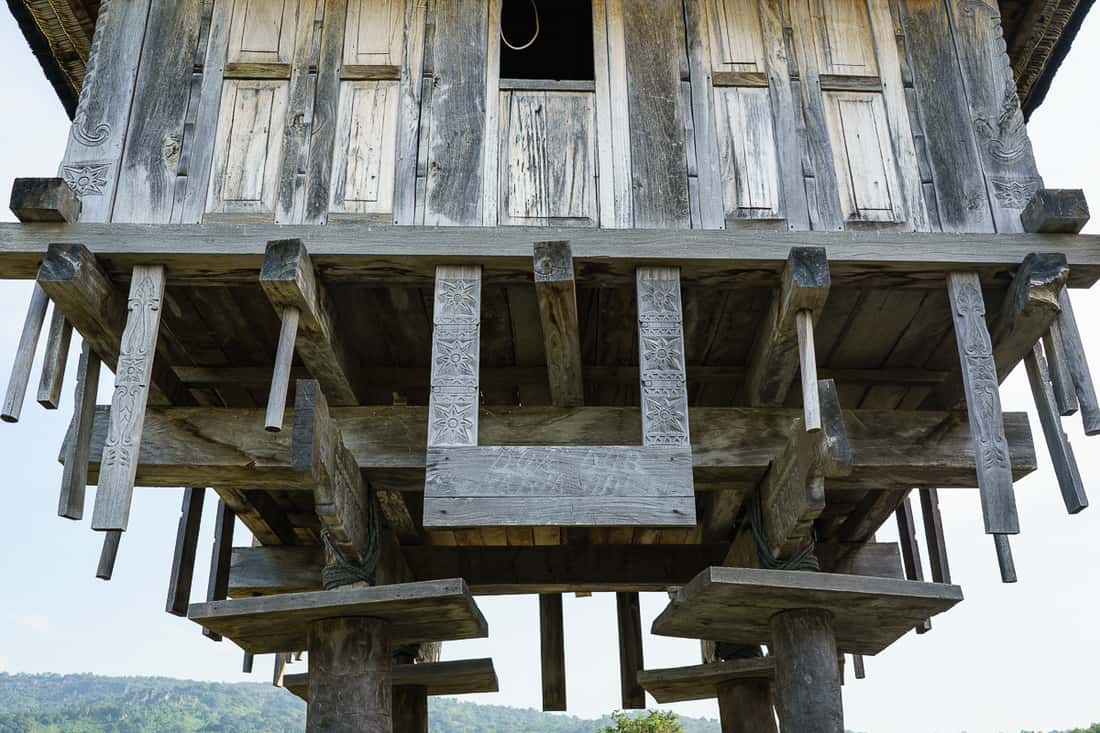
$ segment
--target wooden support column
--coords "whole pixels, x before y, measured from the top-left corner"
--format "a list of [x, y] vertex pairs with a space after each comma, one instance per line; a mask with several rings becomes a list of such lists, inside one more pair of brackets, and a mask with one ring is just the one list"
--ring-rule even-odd
[[19, 420], [40, 335], [49, 303], [49, 297], [37, 282], [32, 291], [31, 297], [20, 338], [16, 351], [0, 417], [4, 422], [15, 423]]
[[985, 306], [977, 274], [956, 272], [948, 274], [948, 286], [972, 438], [975, 450], [977, 474], [986, 533], [993, 534], [1004, 581], [1015, 575], [1006, 571], [1010, 565], [1008, 535], [1019, 533], [1019, 527], [1007, 441], [1005, 437], [997, 374], [991, 338], [985, 322]]
[[570, 407], [584, 405], [584, 391], [575, 282], [571, 249], [567, 241], [549, 241], [534, 243], [534, 278], [547, 362], [547, 372], [552, 402], [555, 406]]
[[369, 618], [350, 617], [325, 619], [313, 622], [309, 630], [309, 700], [307, 716], [307, 733], [389, 733], [393, 732], [391, 676], [392, 660], [385, 621]]
[[803, 401], [807, 418], [807, 429], [818, 429], [816, 384], [817, 380], [813, 341], [813, 327], [823, 311], [831, 283], [827, 258], [823, 247], [796, 247], [791, 250], [782, 274], [780, 287], [773, 296], [769, 311], [761, 323], [751, 351], [745, 385], [745, 400], [752, 406], [775, 406], [784, 404], [796, 371], [802, 371]]
[[79, 521], [83, 516], [88, 472], [89, 454], [95, 419], [95, 412], [100, 370], [100, 359], [85, 341], [78, 366], [74, 402], [74, 413], [70, 431], [63, 449], [64, 463], [58, 509], [59, 516]]
[[940, 583], [950, 583], [951, 579], [941, 514], [938, 499], [938, 490], [934, 488], [924, 488], [919, 491], [924, 526], [929, 557], [930, 570], [933, 582]]
[[1100, 405], [1085, 354], [1084, 345], [1077, 324], [1068, 290], [1064, 288], [1059, 294], [1060, 313], [1058, 317], [1058, 332], [1060, 336], [1067, 369], [1071, 377], [1078, 400], [1085, 434], [1090, 436], [1100, 434]]
[[172, 563], [166, 608], [167, 612], [180, 617], [186, 617], [189, 604], [201, 522], [201, 518], [205, 488], [187, 487], [184, 491], [181, 511]]
[[424, 686], [395, 685], [392, 689], [393, 730], [397, 733], [428, 733], [428, 688]]
[[[906, 579], [913, 581], [924, 581], [924, 576], [916, 534], [916, 530], [910, 498], [906, 497], [895, 512]], [[927, 619], [915, 627], [918, 634], [923, 634], [931, 629], [931, 619]]]
[[667, 446], [690, 446], [681, 292], [679, 270], [673, 267], [639, 267], [636, 272], [641, 390], [642, 439], [644, 447]]
[[807, 609], [785, 611], [774, 615], [770, 621], [772, 654], [775, 658], [775, 701], [781, 730], [802, 733], [844, 733], [840, 674], [832, 613], [823, 610]]
[[164, 267], [139, 265], [133, 269], [126, 326], [121, 339], [108, 435], [105, 443], [91, 527], [100, 531], [126, 531], [137, 468], [146, 408], [149, 396], [165, 283]]
[[[217, 509], [207, 592], [207, 601], [217, 601], [226, 599], [228, 590], [230, 561], [231, 562], [234, 527], [236, 515], [220, 498]], [[202, 634], [213, 641], [222, 641], [221, 635], [205, 627]]]
[[564, 632], [564, 625], [562, 595], [558, 593], [539, 595], [540, 642], [541, 658], [541, 675], [543, 711], [566, 711], [566, 703]]
[[59, 408], [73, 330], [72, 326], [56, 306], [52, 310], [43, 360], [42, 371], [38, 388], [37, 400], [44, 408], [53, 410]]
[[317, 277], [311, 260], [302, 241], [297, 238], [268, 242], [259, 280], [270, 302], [282, 319], [282, 326], [268, 405], [267, 429], [277, 431], [281, 428], [293, 356], [296, 352], [313, 378], [317, 380], [331, 404], [340, 406], [358, 404], [364, 391], [342, 339], [326, 289]]
[[722, 733], [777, 733], [770, 681], [766, 679], [744, 679], [730, 681], [719, 685], [717, 689]]
[[616, 593], [622, 709], [645, 709], [646, 705], [645, 689], [638, 683], [638, 672], [644, 669], [643, 644], [643, 633], [640, 615], [640, 599], [638, 593], [621, 593]]
[[1048, 449], [1066, 509], [1071, 514], [1076, 514], [1088, 506], [1088, 501], [1072, 447], [1062, 428], [1059, 412], [1042, 344], [1035, 344], [1032, 351], [1024, 360], [1033, 396]]

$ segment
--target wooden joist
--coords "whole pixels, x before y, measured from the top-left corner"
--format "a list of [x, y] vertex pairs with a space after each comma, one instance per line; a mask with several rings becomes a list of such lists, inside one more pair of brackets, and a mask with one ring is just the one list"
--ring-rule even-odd
[[21, 223], [64, 223], [75, 224], [79, 219], [81, 204], [80, 199], [63, 178], [16, 178], [13, 183], [9, 206], [10, 210]]
[[1089, 287], [1100, 278], [1100, 238], [1095, 235], [907, 233], [882, 231], [772, 232], [748, 228], [674, 230], [498, 227], [492, 228], [389, 226], [350, 224], [333, 227], [217, 224], [147, 225], [82, 223], [74, 225], [42, 224], [0, 224], [0, 279], [32, 279], [50, 243], [79, 243], [91, 249], [120, 283], [135, 264], [163, 264], [168, 268], [170, 283], [255, 285], [269, 240], [299, 238], [307, 245], [315, 267], [326, 274], [326, 282], [432, 285], [439, 262], [460, 262], [482, 266], [485, 284], [531, 285], [531, 243], [553, 237], [570, 241], [577, 281], [587, 286], [633, 286], [638, 263], [677, 265], [683, 285], [710, 285], [726, 281], [735, 273], [739, 287], [772, 287], [777, 285], [792, 247], [825, 247], [833, 287], [892, 287], [943, 288], [948, 271], [964, 269], [979, 275], [984, 285], [1007, 284], [1005, 272], [1012, 272], [1030, 252], [1063, 252], [1071, 269], [1069, 286]]
[[618, 592], [616, 596], [616, 600], [622, 709], [645, 709], [646, 705], [645, 690], [638, 680], [638, 673], [644, 669], [643, 642], [643, 634], [640, 612], [640, 598], [638, 592]]
[[[428, 696], [458, 695], [497, 692], [499, 688], [497, 676], [491, 658], [478, 659], [394, 664], [392, 670], [392, 687], [397, 688], [405, 686], [425, 688]], [[283, 685], [286, 689], [304, 700], [308, 700], [308, 673], [284, 675]]]
[[735, 680], [752, 679], [770, 679], [774, 674], [774, 660], [768, 657], [744, 658], [683, 667], [646, 670], [638, 672], [638, 682], [661, 704], [716, 698], [720, 687], [725, 683]]
[[563, 599], [560, 593], [539, 594], [539, 622], [542, 704], [544, 711], [563, 711], [567, 710], [564, 635]]
[[534, 244], [534, 279], [547, 363], [547, 373], [552, 403], [557, 406], [570, 407], [584, 405], [584, 388], [575, 282], [571, 249], [567, 241], [547, 241]]
[[[255, 408], [151, 408], [148, 412], [136, 482], [145, 486], [207, 485], [221, 487], [307, 490], [313, 484], [290, 464], [290, 431], [267, 433], [262, 430], [263, 410]], [[867, 489], [875, 492], [921, 485], [975, 487], [974, 449], [967, 426], [952, 413], [926, 411], [847, 410], [843, 414], [853, 457], [850, 475], [827, 482], [828, 489]], [[695, 408], [692, 412], [693, 470], [697, 492], [730, 487], [752, 489], [787, 443], [790, 425], [801, 411], [787, 408]], [[377, 487], [403, 491], [422, 491], [427, 454], [423, 449], [428, 433], [428, 409], [422, 406], [332, 408], [344, 441], [367, 478]], [[480, 433], [489, 442], [500, 445], [519, 440], [537, 445], [574, 444], [631, 445], [640, 440], [641, 425], [638, 407], [495, 407], [480, 414]], [[1004, 423], [1013, 474], [1017, 479], [1035, 470], [1037, 463], [1026, 413], [1006, 413]], [[97, 409], [89, 464], [90, 478], [95, 481], [109, 420], [109, 408]]]
[[186, 616], [190, 598], [199, 534], [205, 488], [187, 487], [184, 491], [181, 511], [171, 569], [166, 607], [166, 612], [182, 617]]
[[465, 583], [460, 579], [393, 584], [369, 587], [218, 601], [191, 605], [189, 619], [232, 640], [244, 649], [254, 654], [273, 653], [280, 650], [308, 648], [307, 634], [311, 623], [325, 619], [353, 617], [367, 617], [386, 622], [389, 640], [393, 644], [484, 638], [488, 632], [487, 623], [474, 602]]
[[1089, 220], [1091, 215], [1082, 189], [1037, 189], [1019, 216], [1025, 232], [1032, 233], [1053, 233], [1076, 234], [1082, 230]]
[[[797, 247], [792, 249], [782, 274], [780, 286], [773, 295], [768, 311], [760, 325], [750, 354], [745, 393], [747, 404], [776, 406], [784, 404], [792, 382], [800, 366], [801, 345], [805, 345], [812, 353], [813, 327], [823, 311], [830, 287], [829, 266], [824, 248]], [[816, 386], [816, 376], [812, 382]], [[800, 336], [800, 327], [804, 333]]]

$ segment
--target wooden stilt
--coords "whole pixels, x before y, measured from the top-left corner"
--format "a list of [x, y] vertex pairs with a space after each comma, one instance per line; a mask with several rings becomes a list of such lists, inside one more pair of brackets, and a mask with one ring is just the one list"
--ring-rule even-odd
[[[207, 601], [223, 600], [227, 597], [235, 518], [235, 513], [225, 504], [224, 500], [219, 500], [215, 524], [215, 530], [208, 584]], [[202, 634], [213, 641], [221, 641], [221, 635], [205, 627]]]
[[96, 577], [103, 580], [109, 580], [113, 577], [113, 572], [122, 533], [119, 531], [109, 531], [104, 534], [100, 557], [97, 568]]
[[[901, 503], [895, 513], [896, 517], [905, 574], [908, 580], [923, 581], [924, 579], [916, 533], [915, 523], [911, 503], [908, 495]], [[923, 634], [931, 629], [930, 619], [926, 619], [915, 627], [918, 634]]]
[[272, 681], [272, 685], [278, 687], [283, 686], [286, 671], [286, 667], [290, 657], [290, 653], [279, 652], [275, 654], [274, 660]]
[[1002, 582], [1007, 583], [1013, 583], [1017, 582], [1017, 577], [1010, 545], [1009, 540], [1009, 536], [1005, 534], [993, 534], [999, 568], [1001, 574]]
[[64, 451], [64, 465], [58, 509], [59, 516], [78, 521], [83, 518], [88, 471], [89, 454], [93, 428], [101, 362], [88, 343], [84, 341], [77, 374], [72, 429]]
[[1025, 357], [1025, 364], [1035, 405], [1038, 412], [1045, 439], [1067, 512], [1074, 515], [1089, 505], [1072, 447], [1062, 428], [1057, 402], [1042, 344], [1036, 344], [1032, 352]]
[[389, 733], [393, 732], [391, 677], [392, 659], [384, 621], [368, 618], [329, 618], [312, 623], [309, 633], [309, 700], [307, 716], [307, 733]]
[[534, 278], [547, 362], [548, 381], [553, 404], [565, 408], [584, 404], [584, 394], [576, 292], [571, 250], [568, 242], [562, 241], [535, 242], [534, 249]]
[[58, 308], [54, 307], [51, 314], [51, 319], [48, 331], [41, 376], [38, 389], [37, 400], [44, 408], [53, 410], [59, 407], [73, 329], [71, 325]]
[[746, 679], [730, 681], [718, 686], [718, 701], [720, 713], [722, 733], [776, 733], [777, 729], [772, 705], [771, 684], [767, 679]]
[[937, 583], [950, 583], [951, 579], [944, 534], [938, 499], [938, 490], [934, 488], [924, 488], [919, 491], [924, 526], [929, 557], [929, 563], [932, 580]]
[[250, 653], [246, 652], [243, 654], [242, 667], [242, 672], [246, 674], [250, 674], [253, 672], [254, 660], [254, 655]]
[[802, 733], [843, 733], [843, 716], [840, 673], [837, 661], [837, 650], [831, 612], [815, 609], [782, 611], [771, 618], [770, 623], [772, 645], [771, 650], [775, 658], [775, 683], [776, 705], [781, 730]]
[[539, 594], [539, 607], [543, 711], [566, 711], [564, 636], [562, 594]]
[[200, 527], [203, 501], [206, 492], [204, 488], [186, 487], [184, 493], [171, 571], [166, 611], [177, 616], [186, 617], [189, 604]]
[[644, 669], [642, 628], [640, 614], [640, 599], [638, 593], [625, 593], [616, 593], [622, 703], [622, 709], [644, 709], [646, 705], [645, 689], [638, 682], [638, 672]]
[[301, 311], [294, 307], [285, 307], [281, 317], [281, 327], [270, 388], [265, 419], [265, 431], [278, 432], [282, 427], [294, 355], [295, 343]]
[[393, 686], [393, 730], [397, 733], [428, 733], [428, 688], [424, 686], [402, 686]]
[[1064, 341], [1058, 319], [1051, 324], [1049, 331], [1043, 336], [1043, 346], [1049, 368], [1052, 387], [1057, 401], [1058, 411], [1061, 416], [1068, 416], [1078, 412], [1079, 404], [1067, 360]]
[[1083, 342], [1077, 324], [1068, 290], [1063, 288], [1059, 294], [1059, 305], [1061, 309], [1057, 321], [1065, 352], [1067, 369], [1071, 375], [1079, 403], [1085, 435], [1100, 435], [1100, 406], [1085, 354]]
[[35, 353], [49, 302], [46, 292], [36, 283], [33, 290], [13, 363], [12, 370], [0, 417], [3, 421], [13, 423], [19, 420], [29, 380]]
[[857, 654], [852, 656], [855, 679], [865, 679], [866, 677], [865, 663], [863, 655]]

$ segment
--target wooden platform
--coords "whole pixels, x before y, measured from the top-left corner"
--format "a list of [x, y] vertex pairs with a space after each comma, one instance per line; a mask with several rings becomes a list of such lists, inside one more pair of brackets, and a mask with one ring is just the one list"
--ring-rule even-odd
[[774, 662], [769, 656], [682, 667], [644, 670], [637, 673], [638, 683], [643, 687], [661, 704], [715, 698], [718, 686], [731, 680], [769, 678], [774, 675]]
[[839, 652], [869, 655], [877, 654], [922, 621], [951, 607], [963, 599], [959, 586], [849, 575], [737, 568], [711, 567], [701, 573], [683, 588], [654, 622], [652, 632], [659, 635], [722, 640], [737, 643], [767, 643], [770, 637], [769, 620], [775, 614], [789, 609], [820, 608], [834, 613], [834, 628]]
[[394, 644], [479, 638], [488, 636], [488, 626], [463, 579], [398, 584], [366, 588], [289, 594], [195, 604], [190, 607], [189, 618], [233, 641], [249, 653], [261, 654], [308, 648], [307, 636], [310, 622], [327, 618], [357, 616], [382, 619], [389, 622], [390, 642]]
[[[392, 673], [393, 686], [426, 686], [428, 696], [498, 692], [499, 688], [497, 676], [491, 658], [394, 665]], [[308, 673], [285, 675], [282, 686], [308, 703]]]

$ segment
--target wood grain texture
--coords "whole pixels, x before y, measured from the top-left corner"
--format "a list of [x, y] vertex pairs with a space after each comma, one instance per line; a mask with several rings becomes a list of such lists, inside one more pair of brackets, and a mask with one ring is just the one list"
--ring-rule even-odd
[[771, 651], [775, 658], [775, 678], [774, 683], [777, 713], [781, 729], [811, 733], [844, 733], [841, 687], [842, 678], [837, 659], [838, 639], [834, 629], [835, 620], [832, 612], [824, 609], [796, 609], [780, 612], [771, 618]]
[[393, 732], [390, 637], [389, 623], [375, 618], [348, 618], [333, 617], [315, 620], [308, 628], [309, 674], [309, 688], [306, 727], [307, 733], [356, 733], [360, 731], [375, 731], [389, 733]]
[[43, 359], [42, 370], [38, 388], [37, 402], [45, 408], [53, 410], [59, 407], [68, 359], [73, 327], [56, 307], [52, 309]]
[[751, 679], [724, 682], [717, 687], [717, 696], [723, 733], [777, 733], [771, 685], [767, 680]]
[[456, 266], [436, 267], [436, 285], [434, 294], [430, 415], [427, 442], [428, 447], [476, 446], [478, 442], [478, 426], [481, 301], [481, 268], [474, 266]]
[[[637, 271], [637, 302], [639, 359], [641, 383], [642, 444], [648, 448], [660, 446], [690, 446], [690, 435], [686, 378], [686, 360], [684, 351], [683, 312], [679, 270], [672, 267], [640, 267]], [[695, 520], [693, 504], [689, 516], [693, 525]]]
[[[207, 603], [224, 600], [228, 597], [230, 566], [236, 513], [225, 503], [224, 499], [219, 499], [216, 515], [206, 598]], [[220, 642], [222, 635], [207, 627], [203, 627], [203, 635], [212, 640]]]
[[1089, 221], [1090, 212], [1082, 189], [1051, 189], [1039, 188], [1033, 195], [1020, 215], [1023, 231], [1030, 233], [1057, 233], [1078, 234]]
[[584, 401], [584, 386], [576, 292], [571, 250], [568, 242], [537, 242], [534, 246], [534, 275], [539, 314], [547, 363], [547, 371], [552, 402], [557, 406], [570, 407], [582, 405]]
[[394, 729], [398, 731], [409, 731], [409, 733], [428, 733], [428, 696], [425, 688], [420, 686], [394, 686], [393, 695]]
[[[911, 502], [908, 496], [901, 503], [895, 513], [898, 529], [899, 541], [906, 579], [916, 581], [923, 581], [924, 577]], [[931, 621], [927, 619], [915, 626], [917, 634], [925, 633], [931, 629]]]
[[[403, 686], [425, 689], [428, 696], [457, 695], [497, 692], [499, 688], [497, 676], [491, 658], [410, 663], [395, 663], [391, 670], [391, 680], [395, 695]], [[284, 686], [295, 695], [308, 700], [308, 674], [289, 674], [284, 677]]]
[[1058, 323], [1066, 358], [1066, 366], [1071, 376], [1078, 400], [1085, 434], [1090, 436], [1100, 434], [1100, 408], [1084, 349], [1083, 341], [1080, 334], [1068, 290], [1064, 289], [1059, 294], [1059, 304], [1061, 309], [1058, 319]]
[[930, 571], [933, 582], [942, 583], [951, 583], [951, 578], [942, 521], [939, 506], [938, 489], [932, 488], [920, 489], [919, 493], [926, 538], [926, 542], [929, 558]]
[[422, 126], [427, 128], [429, 105], [421, 103], [428, 98], [422, 94], [424, 82], [426, 23], [428, 8], [426, 3], [405, 2], [405, 36], [400, 71], [399, 99], [393, 210], [393, 222], [399, 225], [409, 225], [415, 223], [419, 146]]
[[834, 624], [838, 651], [873, 655], [883, 650], [923, 619], [946, 610], [962, 599], [961, 590], [956, 586], [880, 578], [805, 572], [712, 567], [702, 573], [685, 586], [653, 623], [653, 633], [668, 636], [719, 638], [737, 643], [755, 644], [770, 642], [769, 619], [778, 612], [791, 609], [816, 608], [836, 611]]
[[640, 599], [637, 592], [621, 592], [616, 594], [616, 598], [621, 692], [621, 705], [623, 709], [644, 709], [646, 705], [645, 690], [638, 679], [638, 675], [644, 668]]
[[114, 569], [116, 562], [122, 534], [121, 531], [114, 530], [103, 533], [103, 539], [95, 577], [99, 579], [108, 581], [112, 579]]
[[1042, 339], [1044, 351], [1049, 367], [1052, 385], [1056, 399], [1058, 411], [1061, 416], [1068, 416], [1077, 412], [1079, 408], [1079, 403], [1073, 383], [1073, 378], [1069, 368], [1064, 336], [1061, 332], [1061, 325], [1059, 320], [1055, 319]]
[[104, 446], [91, 528], [101, 531], [126, 529], [139, 458], [139, 452], [155, 357], [165, 285], [164, 268], [159, 266], [136, 266], [133, 271], [126, 324], [121, 337], [109, 426]]
[[746, 658], [682, 667], [638, 671], [638, 681], [660, 704], [717, 698], [722, 685], [735, 680], [769, 680], [774, 674], [774, 660], [766, 657]]
[[[304, 222], [308, 224], [326, 223], [328, 208], [331, 201], [330, 188], [333, 175], [333, 166], [341, 82], [340, 78], [344, 49], [349, 0], [323, 0], [323, 14], [324, 22], [318, 52], [317, 73], [312, 121], [310, 130], [308, 160], [305, 171], [305, 199]], [[281, 235], [270, 239], [283, 239]]]
[[81, 202], [72, 187], [62, 178], [14, 178], [9, 204], [10, 211], [20, 222], [27, 223], [40, 222], [77, 223], [81, 210]]
[[170, 574], [166, 611], [177, 616], [185, 617], [189, 605], [200, 527], [205, 488], [188, 487], [184, 489], [182, 504]]
[[1050, 381], [1050, 375], [1041, 344], [1036, 344], [1031, 352], [1024, 360], [1029, 381], [1050, 457], [1067, 512], [1074, 515], [1088, 506], [1088, 501], [1072, 447], [1062, 428], [1057, 402]]
[[563, 601], [561, 593], [539, 594], [539, 628], [541, 663], [542, 706], [544, 711], [563, 711], [567, 709], [566, 697]]
[[0, 416], [4, 422], [14, 423], [19, 421], [41, 332], [50, 300], [46, 291], [37, 282], [33, 287], [18, 345], [16, 350]]
[[78, 521], [83, 518], [91, 443], [94, 426], [100, 369], [100, 359], [85, 341], [83, 345], [77, 373], [74, 400], [74, 413], [70, 433], [63, 448], [63, 461], [64, 465], [58, 507], [58, 516]]
[[306, 636], [309, 626], [320, 619], [361, 616], [383, 620], [389, 623], [390, 642], [397, 644], [426, 641], [441, 641], [472, 638], [484, 638], [487, 634], [487, 625], [463, 580], [445, 580], [394, 584], [371, 587], [209, 602], [190, 606], [189, 618], [230, 638], [247, 651], [254, 653], [270, 653], [280, 648], [298, 649], [306, 645]]

